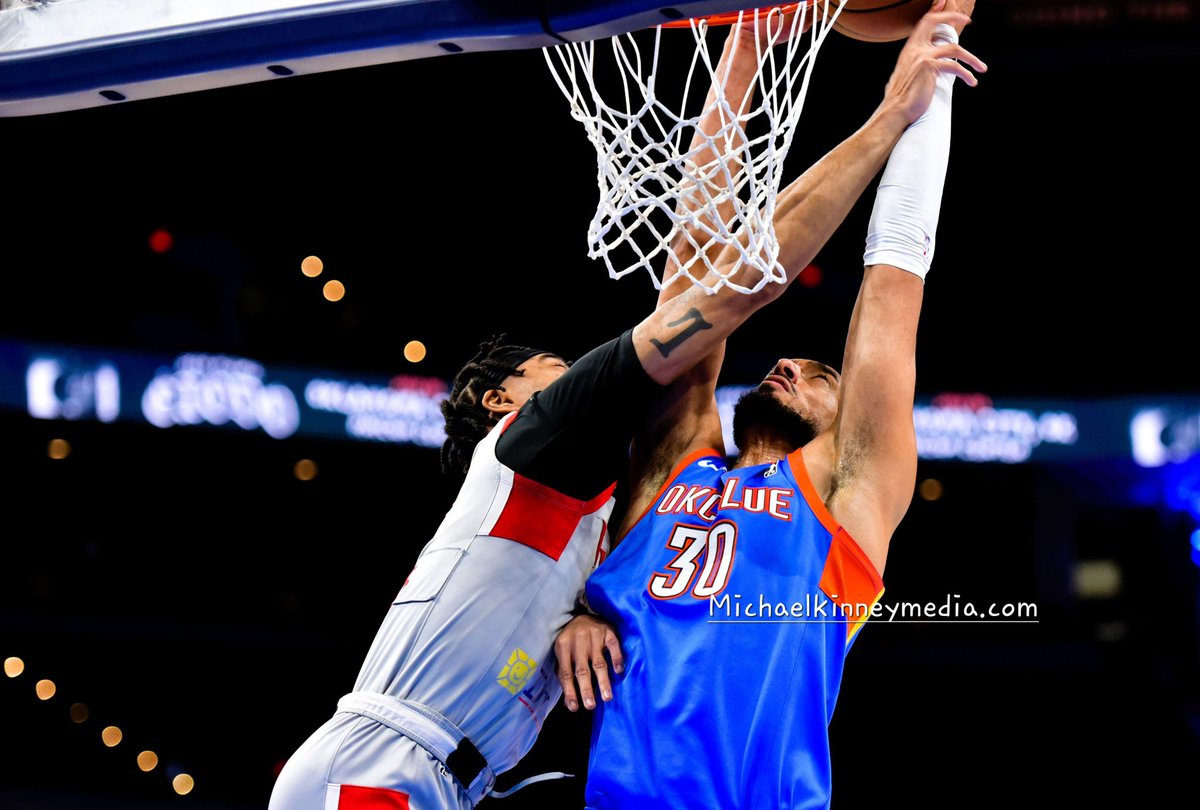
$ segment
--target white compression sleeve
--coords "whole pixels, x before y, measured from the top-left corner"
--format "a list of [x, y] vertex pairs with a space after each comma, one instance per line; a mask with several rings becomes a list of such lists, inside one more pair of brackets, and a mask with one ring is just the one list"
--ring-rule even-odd
[[[932, 261], [943, 187], [947, 169], [951, 131], [951, 99], [955, 74], [943, 73], [938, 76], [933, 98], [927, 111], [907, 128], [892, 152], [878, 189], [868, 230], [863, 266], [888, 264], [913, 273], [924, 279]], [[958, 43], [957, 32], [944, 23], [936, 28], [932, 41]]]

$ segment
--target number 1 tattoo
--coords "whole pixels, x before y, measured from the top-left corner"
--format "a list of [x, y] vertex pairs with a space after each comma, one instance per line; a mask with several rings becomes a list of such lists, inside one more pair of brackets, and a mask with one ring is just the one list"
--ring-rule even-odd
[[690, 321], [690, 325], [679, 334], [664, 344], [656, 339], [651, 338], [651, 342], [660, 352], [665, 359], [677, 348], [694, 334], [705, 329], [711, 329], [712, 325], [704, 320], [697, 308], [692, 308], [681, 318], [666, 325], [670, 327], [679, 326]]

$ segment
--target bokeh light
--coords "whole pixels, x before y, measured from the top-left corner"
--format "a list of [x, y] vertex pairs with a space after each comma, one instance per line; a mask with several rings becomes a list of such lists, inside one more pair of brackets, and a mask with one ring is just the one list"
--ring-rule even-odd
[[23, 673], [25, 666], [23, 660], [18, 657], [7, 657], [4, 662], [4, 671], [6, 676], [10, 678], [15, 678]]
[[86, 721], [90, 715], [90, 708], [85, 704], [78, 702], [71, 705], [69, 710], [71, 719], [75, 724], [80, 724]]
[[421, 341], [413, 340], [407, 343], [403, 350], [403, 355], [405, 359], [412, 363], [418, 363], [425, 359], [427, 352], [425, 345]]
[[172, 780], [172, 785], [175, 791], [179, 795], [185, 795], [191, 792], [194, 788], [194, 779], [189, 775], [185, 773], [181, 773]]
[[150, 236], [148, 241], [150, 249], [156, 253], [163, 254], [170, 250], [173, 245], [174, 240], [172, 234], [165, 229], [160, 228], [153, 231]]
[[922, 481], [919, 486], [919, 493], [922, 498], [927, 501], [935, 501], [941, 498], [945, 492], [942, 483], [936, 479], [930, 478]]
[[332, 279], [323, 286], [323, 294], [326, 300], [333, 302], [341, 301], [345, 294], [345, 287], [342, 282]]
[[123, 734], [120, 728], [115, 726], [106, 726], [101, 733], [101, 738], [105, 746], [110, 747], [114, 747], [120, 743], [123, 738]]
[[55, 695], [57, 688], [54, 682], [48, 679], [42, 679], [37, 682], [35, 686], [35, 691], [39, 699], [44, 701], [50, 699]]
[[69, 442], [63, 439], [55, 438], [49, 442], [47, 451], [50, 459], [57, 460], [61, 460], [67, 458], [72, 450]]
[[300, 459], [295, 463], [293, 472], [296, 478], [301, 481], [309, 481], [315, 478], [318, 473], [318, 468], [315, 462], [309, 459]]
[[157, 767], [159, 760], [157, 754], [152, 751], [147, 750], [139, 753], [137, 757], [137, 764], [140, 770], [147, 773]]
[[301, 270], [304, 275], [311, 278], [315, 278], [323, 272], [324, 266], [323, 262], [319, 257], [310, 255], [301, 261]]

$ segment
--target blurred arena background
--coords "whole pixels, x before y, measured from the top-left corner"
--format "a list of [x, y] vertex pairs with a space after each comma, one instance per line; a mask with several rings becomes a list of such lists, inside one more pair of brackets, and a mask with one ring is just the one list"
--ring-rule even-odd
[[[0, 417], [5, 509], [0, 540], [0, 808], [263, 808], [281, 764], [350, 687], [384, 611], [454, 495], [438, 476], [438, 394], [481, 339], [499, 331], [573, 357], [635, 323], [654, 303], [645, 277], [613, 282], [585, 256], [585, 230], [594, 205], [594, 155], [534, 50], [411, 61], [38, 117], [0, 119], [4, 147], [0, 319]], [[835, 806], [849, 809], [895, 802], [933, 808], [1028, 805], [1196, 807], [1200, 799], [1200, 365], [1191, 196], [1200, 180], [1190, 109], [1200, 54], [1198, 0], [981, 0], [963, 42], [991, 66], [978, 89], [957, 92], [954, 148], [918, 352], [919, 493], [892, 546], [884, 602], [1035, 603], [1037, 624], [871, 623], [854, 650], [832, 727]], [[838, 362], [859, 274], [869, 195], [795, 288], [732, 338], [724, 384], [756, 383], [776, 356], [751, 347]], [[898, 47], [832, 37], [823, 50], [790, 163], [793, 175], [856, 128], [876, 105]], [[530, 757], [498, 786], [544, 770], [585, 771], [588, 721], [557, 709]], [[494, 804], [582, 807], [582, 778], [540, 785]], [[320, 257], [319, 275], [301, 272], [308, 256]]]

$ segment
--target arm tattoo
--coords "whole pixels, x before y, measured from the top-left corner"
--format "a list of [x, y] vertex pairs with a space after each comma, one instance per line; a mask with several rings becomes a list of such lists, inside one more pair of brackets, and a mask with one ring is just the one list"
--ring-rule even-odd
[[666, 325], [670, 327], [678, 326], [691, 320], [691, 324], [686, 329], [665, 344], [651, 337], [650, 341], [660, 352], [664, 358], [668, 358], [671, 352], [697, 332], [707, 329], [711, 329], [712, 325], [705, 321], [697, 308], [692, 308], [681, 318]]

